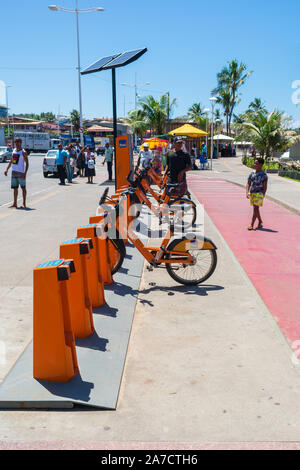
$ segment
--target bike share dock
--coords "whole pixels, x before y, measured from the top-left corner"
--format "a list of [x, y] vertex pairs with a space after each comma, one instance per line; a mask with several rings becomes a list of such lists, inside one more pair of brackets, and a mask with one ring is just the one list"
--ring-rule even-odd
[[98, 308], [92, 308], [95, 332], [87, 338], [79, 338], [75, 339], [79, 373], [68, 382], [62, 383], [36, 379], [32, 377], [33, 362], [32, 364], [33, 347], [32, 343], [27, 347], [7, 376], [0, 387], [0, 408], [15, 409], [47, 408], [62, 409], [71, 408], [75, 405], [84, 405], [97, 408], [112, 409], [116, 408], [128, 346], [143, 266], [143, 257], [132, 247], [127, 244], [127, 254], [122, 268], [114, 277], [114, 283], [105, 287], [106, 304]]

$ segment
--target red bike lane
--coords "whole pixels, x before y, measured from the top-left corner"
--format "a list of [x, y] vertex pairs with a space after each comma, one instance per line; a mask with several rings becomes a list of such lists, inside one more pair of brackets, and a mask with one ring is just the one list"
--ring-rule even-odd
[[245, 189], [229, 182], [217, 178], [192, 175], [188, 177], [188, 185], [217, 227], [259, 293], [265, 304], [276, 320], [283, 333], [291, 344], [300, 339], [300, 217], [292, 213], [286, 209], [266, 199], [261, 211], [264, 228], [259, 230], [250, 231], [246, 230], [251, 221], [252, 209], [245, 194]]

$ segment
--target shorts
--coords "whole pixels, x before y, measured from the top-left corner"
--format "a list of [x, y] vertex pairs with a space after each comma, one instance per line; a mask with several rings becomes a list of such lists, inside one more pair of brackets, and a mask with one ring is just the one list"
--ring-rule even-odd
[[260, 207], [263, 206], [264, 196], [262, 193], [250, 193], [250, 205], [252, 206], [256, 206]]
[[26, 179], [22, 177], [12, 177], [11, 180], [11, 189], [17, 189], [19, 186], [19, 184], [21, 188], [25, 188], [26, 186]]

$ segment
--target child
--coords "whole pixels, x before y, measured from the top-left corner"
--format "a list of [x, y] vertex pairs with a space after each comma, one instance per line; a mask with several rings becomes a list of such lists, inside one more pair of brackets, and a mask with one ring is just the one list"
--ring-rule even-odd
[[95, 156], [93, 152], [92, 154], [90, 148], [88, 148], [88, 150], [86, 154], [86, 163], [87, 171], [88, 183], [93, 184], [93, 178], [95, 175]]
[[264, 158], [259, 158], [255, 160], [254, 167], [255, 171], [252, 172], [249, 176], [247, 185], [246, 190], [246, 198], [250, 199], [250, 203], [253, 207], [253, 215], [251, 224], [248, 228], [248, 230], [253, 230], [254, 226], [255, 220], [258, 219], [258, 229], [263, 228], [263, 222], [261, 218], [260, 212], [260, 208], [263, 204], [263, 202], [267, 189], [268, 176], [262, 169], [264, 162]]

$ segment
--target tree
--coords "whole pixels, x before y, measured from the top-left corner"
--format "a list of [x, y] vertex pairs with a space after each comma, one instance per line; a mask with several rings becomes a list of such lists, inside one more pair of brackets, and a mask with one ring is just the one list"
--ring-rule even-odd
[[229, 132], [229, 116], [231, 107], [232, 97], [231, 93], [229, 90], [223, 89], [225, 90], [220, 90], [218, 95], [217, 98], [217, 103], [221, 104], [223, 108], [224, 112], [224, 115], [226, 119], [226, 129], [227, 135]]
[[188, 110], [188, 116], [194, 123], [198, 117], [202, 117], [206, 115], [205, 114], [202, 106], [201, 103], [194, 103]]
[[248, 111], [251, 112], [255, 112], [253, 113], [260, 112], [267, 112], [266, 109], [265, 105], [260, 98], [256, 98], [249, 104]]
[[242, 132], [239, 138], [251, 140], [259, 152], [262, 157], [266, 157], [267, 161], [275, 151], [283, 151], [295, 143], [298, 139], [295, 132], [288, 129], [290, 125], [291, 120], [289, 117], [285, 116], [283, 112], [275, 110], [269, 114], [267, 112], [259, 111], [257, 113], [248, 115], [248, 120], [241, 124]]
[[126, 120], [128, 123], [132, 128], [134, 132], [137, 136], [142, 138], [148, 128], [148, 125], [146, 121], [145, 114], [142, 110], [138, 109], [137, 110], [133, 110], [129, 112], [129, 116]]
[[80, 127], [80, 116], [79, 112], [75, 109], [73, 109], [70, 114], [70, 119], [73, 126], [75, 132], [78, 132]]
[[174, 99], [170, 102], [168, 94], [163, 94], [158, 101], [151, 95], [141, 98], [138, 103], [144, 116], [145, 122], [147, 123], [147, 127], [154, 131], [155, 135], [160, 135], [164, 133], [165, 127], [169, 117], [176, 103], [176, 99]]
[[55, 122], [56, 120], [56, 116], [51, 112], [45, 112], [47, 113], [42, 112], [40, 115], [40, 119], [47, 122]]
[[217, 76], [218, 85], [214, 91], [221, 99], [220, 103], [221, 102], [224, 107], [223, 102], [226, 94], [225, 104], [226, 102], [226, 110], [224, 109], [227, 120], [227, 130], [230, 134], [231, 130], [231, 123], [234, 109], [239, 102], [240, 101], [239, 96], [240, 96], [239, 91], [240, 87], [245, 83], [247, 79], [253, 72], [247, 72], [247, 68], [245, 64], [241, 63], [240, 64], [237, 60], [233, 60], [218, 73]]

